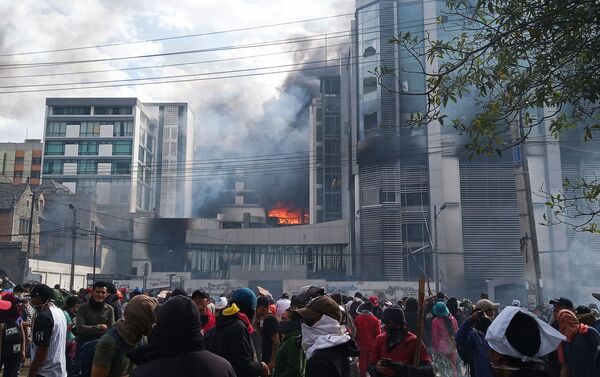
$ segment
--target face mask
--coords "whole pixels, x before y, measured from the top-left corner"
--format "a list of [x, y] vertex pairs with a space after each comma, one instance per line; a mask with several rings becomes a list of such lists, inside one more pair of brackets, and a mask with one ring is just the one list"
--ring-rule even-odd
[[284, 335], [288, 335], [290, 333], [294, 331], [300, 330], [301, 326], [300, 321], [296, 321], [295, 320], [291, 321], [281, 321], [280, 324], [280, 330]]

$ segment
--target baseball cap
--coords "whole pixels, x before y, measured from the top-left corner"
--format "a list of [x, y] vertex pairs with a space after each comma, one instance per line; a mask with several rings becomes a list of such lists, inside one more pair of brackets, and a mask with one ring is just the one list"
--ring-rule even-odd
[[38, 297], [39, 297], [47, 301], [51, 300], [51, 299], [53, 295], [52, 289], [48, 286], [44, 284], [37, 284], [39, 285], [35, 285], [31, 291], [30, 296], [32, 299]]
[[487, 299], [481, 299], [475, 304], [475, 308], [483, 311], [494, 310], [498, 309], [500, 305], [499, 303], [494, 303], [491, 301]]
[[550, 300], [549, 304], [554, 305], [561, 306], [570, 309], [574, 309], [574, 306], [572, 301], [567, 298], [563, 297], [559, 297], [561, 298], [557, 298]]
[[341, 323], [342, 317], [342, 313], [339, 305], [331, 298], [327, 296], [321, 296], [310, 301], [305, 307], [301, 309], [297, 309], [296, 311], [303, 319], [311, 321], [321, 316], [322, 315], [326, 315], [336, 320]]

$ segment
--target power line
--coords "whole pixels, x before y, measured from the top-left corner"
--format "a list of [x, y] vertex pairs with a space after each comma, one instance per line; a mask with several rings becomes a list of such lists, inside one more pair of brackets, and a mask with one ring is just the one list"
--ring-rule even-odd
[[[356, 14], [352, 12], [334, 15], [312, 18], [300, 20], [246, 27], [207, 32], [198, 33], [175, 36], [169, 36], [151, 39], [138, 40], [92, 45], [54, 49], [31, 51], [26, 51], [0, 54], [1, 57], [29, 55], [49, 53], [101, 48], [135, 44], [148, 43], [172, 40], [214, 35], [237, 32], [290, 25], [300, 23], [304, 23], [350, 16]], [[403, 3], [398, 6], [404, 6], [437, 2], [437, 0], [424, 0], [422, 1], [412, 1]], [[362, 10], [361, 13], [376, 12], [383, 10], [391, 10], [395, 8], [394, 6], [387, 8], [382, 8], [374, 10]]]

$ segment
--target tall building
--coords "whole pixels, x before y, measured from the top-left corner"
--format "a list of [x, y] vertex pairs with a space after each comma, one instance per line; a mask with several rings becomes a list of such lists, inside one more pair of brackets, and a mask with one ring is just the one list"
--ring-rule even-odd
[[194, 145], [194, 119], [193, 114], [186, 103], [145, 103], [144, 105], [154, 119], [158, 119], [158, 141], [159, 155], [157, 171], [158, 176], [157, 193], [159, 216], [167, 218], [191, 218], [192, 187], [194, 178], [192, 174]]
[[146, 212], [161, 216], [186, 216], [191, 198], [191, 184], [188, 172], [193, 140], [193, 117], [185, 104], [143, 104], [136, 98], [47, 98], [46, 103], [43, 178], [58, 181], [76, 193], [95, 193], [99, 211], [118, 213]]
[[0, 143], [1, 175], [5, 177], [10, 181], [16, 184], [28, 182], [32, 185], [37, 185], [40, 183], [42, 162], [42, 144], [40, 139], [28, 139], [23, 143]]
[[[343, 218], [343, 212], [347, 212], [348, 206], [343, 204], [345, 197], [347, 184], [344, 180], [343, 176], [348, 165], [347, 145], [341, 141], [348, 139], [342, 134], [345, 134], [341, 120], [341, 89], [340, 76], [323, 76], [320, 80], [320, 97], [314, 99], [309, 109], [310, 147], [310, 174], [309, 178], [310, 194], [310, 221], [314, 224], [329, 221], [339, 220]], [[347, 214], [344, 218], [348, 218]]]

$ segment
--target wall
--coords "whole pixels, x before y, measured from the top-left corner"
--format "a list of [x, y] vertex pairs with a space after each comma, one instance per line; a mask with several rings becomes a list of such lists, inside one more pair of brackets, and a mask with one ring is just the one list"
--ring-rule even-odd
[[[60, 284], [62, 288], [68, 288], [70, 284], [70, 274], [71, 268], [70, 264], [45, 261], [33, 259], [29, 259], [30, 272], [30, 276], [36, 277], [30, 280], [39, 281], [51, 287], [56, 284]], [[93, 270], [91, 267], [76, 265], [75, 268], [74, 289], [78, 290], [80, 288], [87, 287], [86, 278], [87, 280], [87, 274], [92, 274]]]

